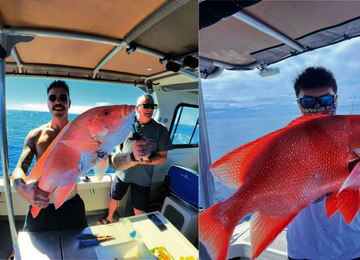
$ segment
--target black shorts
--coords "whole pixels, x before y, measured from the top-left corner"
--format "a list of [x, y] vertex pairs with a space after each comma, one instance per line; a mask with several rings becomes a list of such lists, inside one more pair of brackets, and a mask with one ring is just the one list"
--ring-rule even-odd
[[132, 183], [126, 183], [122, 181], [115, 174], [114, 182], [113, 180], [109, 196], [113, 199], [116, 200], [121, 200], [127, 191], [128, 187], [131, 186], [131, 202], [132, 206], [138, 210], [145, 211], [147, 211], [150, 199], [150, 195], [151, 187], [146, 187], [142, 186]]
[[77, 193], [74, 197], [64, 202], [62, 206], [56, 210], [54, 204], [49, 204], [49, 206], [41, 210], [38, 216], [34, 220], [30, 211], [32, 207], [30, 204], [25, 220], [24, 227], [24, 231], [36, 232], [43, 231], [57, 230], [79, 228], [84, 228], [88, 226], [85, 214], [85, 208], [84, 203], [80, 196]]

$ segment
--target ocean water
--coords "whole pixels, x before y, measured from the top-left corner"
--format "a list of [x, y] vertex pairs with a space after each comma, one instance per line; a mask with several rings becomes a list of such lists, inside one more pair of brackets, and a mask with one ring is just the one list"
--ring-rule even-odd
[[[10, 175], [13, 172], [20, 157], [21, 153], [23, 149], [25, 139], [28, 133], [32, 130], [51, 121], [51, 116], [49, 112], [28, 111], [12, 110], [6, 110], [6, 121], [7, 127], [8, 147], [9, 167]], [[69, 120], [72, 120], [78, 116], [74, 114], [69, 114]], [[0, 164], [0, 176], [2, 176], [2, 164]], [[35, 157], [31, 166], [32, 167], [34, 165]]]
[[[10, 175], [14, 171], [23, 149], [25, 139], [28, 133], [32, 130], [51, 121], [51, 116], [49, 112], [26, 111], [12, 110], [6, 110], [7, 129], [8, 145], [9, 167]], [[179, 144], [189, 143], [190, 137], [194, 130], [192, 126], [183, 125], [179, 125], [174, 141]], [[198, 144], [198, 128], [197, 128], [191, 142], [193, 144]], [[71, 121], [79, 115], [73, 114], [69, 114], [69, 120]], [[35, 157], [28, 172], [29, 173], [35, 162]], [[0, 176], [2, 176], [2, 165], [0, 162]], [[110, 173], [116, 172], [110, 168], [106, 171]], [[92, 170], [88, 174], [93, 174]]]

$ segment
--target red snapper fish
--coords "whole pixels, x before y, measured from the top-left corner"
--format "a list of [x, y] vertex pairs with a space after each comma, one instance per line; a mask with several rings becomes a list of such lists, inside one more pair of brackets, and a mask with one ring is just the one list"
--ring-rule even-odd
[[[39, 180], [38, 188], [47, 192], [52, 192], [52, 198], [56, 209], [62, 205], [69, 195], [75, 186], [80, 175], [93, 169], [98, 180], [102, 179], [103, 175], [108, 167], [108, 155], [113, 149], [117, 145], [123, 142], [129, 134], [135, 118], [135, 106], [121, 105], [113, 106], [95, 107], [83, 113], [67, 124], [54, 140], [37, 162], [29, 175], [28, 180]], [[31, 213], [34, 218], [39, 214], [41, 208], [32, 206]]]
[[360, 115], [330, 116], [321, 116], [304, 116], [296, 119], [287, 126], [240, 147], [221, 158], [211, 166], [211, 170], [216, 177], [228, 187], [237, 188], [236, 192], [229, 198], [216, 204], [199, 214], [199, 237], [211, 259], [226, 259], [231, 237], [236, 226], [243, 217], [253, 213], [250, 222], [250, 231], [252, 250], [252, 259], [257, 258], [277, 236], [297, 215], [300, 211], [322, 196], [332, 193], [325, 200], [327, 217], [331, 217], [336, 211], [340, 212], [348, 225], [359, 211], [360, 197]]

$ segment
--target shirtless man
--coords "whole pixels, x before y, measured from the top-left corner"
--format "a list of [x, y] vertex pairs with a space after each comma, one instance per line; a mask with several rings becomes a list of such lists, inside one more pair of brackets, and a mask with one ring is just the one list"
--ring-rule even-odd
[[[52, 120], [47, 124], [35, 129], [30, 132], [26, 138], [23, 150], [18, 163], [12, 175], [13, 185], [21, 197], [30, 203], [25, 221], [24, 230], [29, 231], [39, 231], [56, 230], [87, 227], [84, 202], [77, 193], [77, 184], [73, 189], [66, 201], [61, 207], [56, 210], [53, 203], [51, 203], [51, 194], [38, 189], [37, 182], [27, 183], [26, 173], [27, 173], [35, 155], [37, 162], [47, 148], [69, 121], [68, 120], [68, 110], [71, 106], [71, 102], [69, 92], [69, 88], [66, 82], [59, 80], [50, 84], [47, 90], [48, 98], [47, 106], [52, 116]], [[151, 146], [147, 139], [141, 139], [133, 144], [134, 153], [139, 157], [141, 151], [144, 151], [145, 155], [149, 155]], [[30, 212], [32, 206], [36, 206], [42, 208], [38, 216], [34, 219]], [[122, 160], [124, 164], [129, 160]]]
[[[88, 226], [85, 216], [85, 209], [83, 201], [77, 193], [77, 186], [75, 186], [64, 204], [57, 210], [51, 202], [51, 194], [40, 190], [37, 186], [38, 182], [27, 183], [26, 174], [35, 155], [37, 162], [47, 148], [69, 121], [68, 120], [68, 110], [71, 105], [68, 84], [63, 81], [59, 80], [51, 83], [47, 89], [48, 99], [47, 105], [53, 119], [50, 122], [31, 131], [26, 138], [23, 150], [17, 165], [12, 175], [13, 185], [21, 197], [29, 202], [30, 206], [25, 221], [24, 230], [29, 231], [37, 231], [58, 230], [68, 228], [79, 228]], [[38, 216], [34, 219], [30, 213], [31, 206], [36, 206], [42, 208]]]

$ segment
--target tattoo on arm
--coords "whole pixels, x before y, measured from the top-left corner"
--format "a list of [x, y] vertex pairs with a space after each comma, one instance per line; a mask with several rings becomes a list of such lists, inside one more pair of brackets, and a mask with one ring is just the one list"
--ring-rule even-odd
[[124, 170], [128, 168], [132, 165], [132, 163], [130, 159], [130, 153], [117, 153], [111, 157], [109, 161], [110, 167], [116, 170], [121, 171], [119, 170]]
[[21, 184], [26, 184], [24, 180], [20, 178], [18, 178], [14, 180], [13, 185], [16, 190], [18, 189]]

